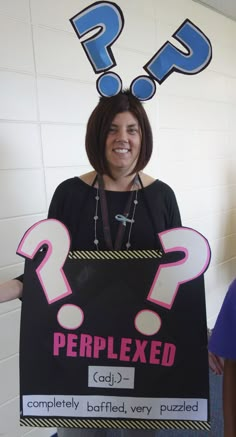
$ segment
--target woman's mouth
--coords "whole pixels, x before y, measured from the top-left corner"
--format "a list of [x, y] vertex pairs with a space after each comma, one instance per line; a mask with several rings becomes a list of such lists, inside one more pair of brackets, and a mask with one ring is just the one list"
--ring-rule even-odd
[[113, 152], [120, 154], [125, 154], [129, 152], [130, 150], [131, 149], [123, 148], [117, 148], [112, 150], [115, 151]]

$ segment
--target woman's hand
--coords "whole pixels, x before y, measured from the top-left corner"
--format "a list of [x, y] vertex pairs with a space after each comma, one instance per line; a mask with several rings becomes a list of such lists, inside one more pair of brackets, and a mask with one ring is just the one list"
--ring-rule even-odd
[[208, 353], [208, 357], [209, 365], [210, 369], [217, 375], [222, 375], [224, 371], [224, 359], [216, 355], [209, 351]]
[[13, 279], [1, 284], [0, 285], [0, 303], [6, 302], [15, 299], [20, 298], [22, 295], [23, 287], [23, 283], [17, 279]]

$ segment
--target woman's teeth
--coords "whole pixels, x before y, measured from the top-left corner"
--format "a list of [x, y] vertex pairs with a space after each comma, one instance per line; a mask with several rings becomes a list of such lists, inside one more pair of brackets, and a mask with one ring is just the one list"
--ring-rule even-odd
[[115, 152], [118, 153], [124, 154], [130, 151], [127, 149], [114, 149]]

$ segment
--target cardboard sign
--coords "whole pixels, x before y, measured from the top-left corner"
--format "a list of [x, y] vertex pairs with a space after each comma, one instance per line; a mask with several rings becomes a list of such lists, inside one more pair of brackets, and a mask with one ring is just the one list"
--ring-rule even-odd
[[203, 274], [208, 266], [210, 257], [209, 245], [203, 236], [190, 228], [180, 228], [164, 232], [159, 235], [163, 248], [162, 252], [156, 250], [134, 251], [80, 251], [67, 254], [70, 242], [68, 233], [63, 224], [53, 219], [40, 222], [27, 231], [18, 248], [18, 253], [26, 258], [22, 310], [20, 350], [20, 382], [21, 424], [25, 426], [99, 428], [162, 429], [173, 428], [209, 429], [209, 394], [205, 299]]

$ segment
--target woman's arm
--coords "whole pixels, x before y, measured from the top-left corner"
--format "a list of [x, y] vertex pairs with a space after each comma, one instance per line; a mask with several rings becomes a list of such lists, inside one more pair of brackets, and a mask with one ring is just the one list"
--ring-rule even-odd
[[224, 437], [236, 437], [236, 360], [225, 359], [224, 366], [223, 389], [223, 400], [224, 422]]
[[[8, 281], [0, 285], [0, 303], [6, 302], [15, 299], [22, 297], [23, 285], [23, 274], [17, 278]], [[49, 209], [48, 218], [55, 218], [61, 220], [61, 214], [65, 193], [68, 193], [67, 186], [71, 184], [71, 180], [68, 180], [61, 183], [56, 189], [51, 202]]]
[[1, 284], [0, 285], [0, 303], [9, 301], [14, 299], [21, 298], [22, 294], [23, 287], [23, 283], [17, 279], [13, 279]]

